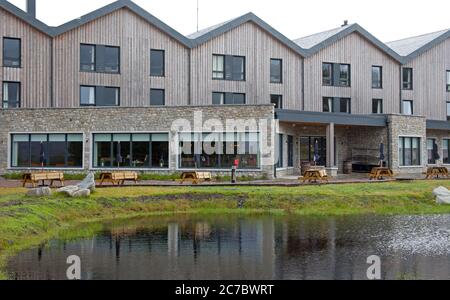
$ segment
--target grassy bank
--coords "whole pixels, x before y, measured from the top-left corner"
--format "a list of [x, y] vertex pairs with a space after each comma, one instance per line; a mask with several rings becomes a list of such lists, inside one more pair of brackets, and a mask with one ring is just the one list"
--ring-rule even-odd
[[87, 199], [72, 199], [59, 195], [42, 198], [31, 198], [24, 196], [27, 190], [19, 188], [0, 188], [0, 268], [6, 257], [20, 250], [33, 246], [58, 235], [61, 231], [81, 223], [119, 218], [124, 218], [157, 214], [192, 213], [239, 213], [243, 214], [264, 213], [291, 214], [321, 216], [364, 214], [433, 214], [450, 213], [450, 205], [436, 205], [432, 195], [432, 190], [440, 185], [450, 188], [450, 181], [418, 181], [414, 182], [403, 182], [293, 187], [131, 187], [100, 189]]

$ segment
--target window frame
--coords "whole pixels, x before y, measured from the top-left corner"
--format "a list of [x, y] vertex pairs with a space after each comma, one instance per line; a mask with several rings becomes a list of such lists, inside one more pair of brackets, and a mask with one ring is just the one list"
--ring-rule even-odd
[[[79, 103], [80, 107], [120, 107], [121, 103], [120, 87], [110, 86], [104, 86], [84, 85], [80, 85], [79, 94]], [[99, 97], [97, 96], [101, 93], [104, 94], [104, 91], [100, 91], [99, 89], [117, 89], [117, 97], [118, 97], [116, 105], [98, 105]], [[83, 87], [92, 88], [94, 88], [94, 104], [82, 104], [81, 101], [81, 90]]]
[[[166, 77], [166, 51], [163, 49], [150, 49], [150, 76], [153, 77]], [[162, 53], [162, 74], [156, 74], [158, 75], [152, 74], [152, 53], [155, 52]]]
[[[22, 40], [21, 38], [17, 38], [5, 36], [2, 39], [2, 65], [3, 67], [12, 68], [18, 68], [18, 69], [22, 68]], [[19, 62], [18, 66], [6, 65], [5, 62], [5, 56], [6, 58], [5, 52], [6, 54], [5, 40], [14, 40], [19, 42], [19, 55], [18, 53], [19, 58]]]
[[[450, 138], [443, 138], [442, 141], [442, 163], [445, 165], [450, 165]], [[444, 157], [447, 156], [447, 158]], [[445, 149], [446, 147], [447, 149]], [[446, 152], [444, 151], [446, 150]]]
[[[278, 94], [271, 94], [270, 97], [271, 104], [274, 104], [275, 105], [275, 109], [283, 109], [283, 96]], [[277, 103], [274, 103], [273, 99], [271, 98], [273, 97], [277, 97], [278, 99], [277, 98]]]
[[[166, 100], [165, 89], [157, 88], [151, 88], [150, 91], [150, 106], [166, 106]], [[163, 104], [152, 104], [152, 91], [155, 91], [162, 92], [163, 102]]]
[[[322, 65], [322, 86], [334, 86], [334, 64], [332, 63], [327, 62], [323, 62]], [[325, 83], [324, 72], [324, 66], [326, 65], [330, 66], [330, 76], [329, 78], [330, 84]]]
[[[351, 87], [351, 64], [339, 63], [339, 82], [338, 86], [341, 87]], [[342, 80], [341, 76], [342, 72], [342, 69], [340, 69], [344, 66], [348, 67], [348, 79], [347, 84], [342, 84]]]
[[[404, 67], [403, 69], [402, 67], [402, 90], [413, 90], [414, 87], [413, 82], [414, 78], [413, 73], [413, 68]], [[411, 72], [410, 73], [410, 82], [405, 81], [405, 71]], [[407, 85], [405, 88], [405, 84]]]
[[[378, 65], [373, 65], [372, 68], [372, 89], [383, 89], [383, 67]], [[379, 85], [374, 85], [374, 74], [373, 70], [378, 68], [380, 76], [379, 81]]]
[[[277, 58], [271, 58], [270, 61], [270, 83], [275, 84], [283, 84], [283, 59]], [[272, 78], [272, 62], [275, 61], [279, 62], [280, 66], [280, 70], [279, 79], [280, 77], [279, 81], [273, 81]]]
[[[433, 137], [427, 137], [426, 139], [427, 147], [426, 145], [427, 155], [427, 165], [437, 165], [438, 160], [434, 160], [434, 162], [433, 163], [433, 158], [430, 158], [429, 152], [431, 149], [431, 155], [433, 155], [434, 145], [435, 144], [439, 147], [437, 143], [437, 138]], [[431, 141], [433, 142], [432, 147], [433, 148], [429, 149], [429, 144], [427, 144]], [[438, 150], [439, 152], [439, 149]]]
[[[372, 114], [384, 114], [384, 106], [383, 99], [379, 98], [373, 98], [372, 101]], [[378, 103], [381, 103], [380, 108], [381, 108], [381, 112], [375, 112], [374, 110], [376, 104], [377, 111], [379, 107]]]
[[450, 121], [450, 101], [446, 101], [446, 111], [447, 121]]
[[[221, 92], [217, 92], [213, 91], [211, 101], [212, 105], [216, 106], [229, 105], [246, 105], [247, 103], [247, 97], [245, 93], [233, 93]], [[220, 104], [214, 104], [213, 102], [214, 98], [214, 94], [220, 94], [223, 96], [222, 99], [222, 103]], [[235, 95], [240, 95], [244, 97], [244, 103], [242, 104], [236, 104], [235, 101], [234, 96], [237, 96]], [[231, 95], [229, 94], [233, 95], [233, 102], [232, 104], [228, 104], [226, 103], [227, 99], [226, 100], [227, 95]]]
[[[402, 168], [413, 167], [422, 167], [422, 144], [421, 146], [422, 141], [421, 137], [407, 136], [399, 136], [398, 143], [399, 166]], [[407, 138], [408, 140], [409, 138], [411, 145], [411, 164], [407, 164], [406, 159], [406, 149], [405, 147]], [[418, 160], [419, 160], [418, 164], [413, 164], [413, 160], [414, 152], [413, 143], [414, 139], [418, 141]], [[400, 150], [401, 150], [400, 146], [402, 146], [403, 152], [403, 157], [400, 157]], [[403, 160], [403, 165], [402, 163]]]
[[[1, 87], [2, 91], [1, 108], [4, 109], [16, 109], [21, 108], [22, 104], [22, 98], [21, 100], [22, 94], [21, 88], [22, 88], [21, 82], [17, 81], [2, 81], [2, 85]], [[5, 107], [5, 103], [9, 103], [11, 101], [9, 100], [5, 100], [5, 84], [17, 84], [18, 86], [18, 98], [17, 102], [18, 106], [16, 107], [10, 108], [12, 107]]]
[[[213, 54], [212, 57], [213, 57], [212, 64], [212, 80], [218, 80], [233, 81], [242, 82], [246, 81], [246, 70], [247, 72], [246, 63], [247, 61], [245, 56], [239, 55], [231, 55], [217, 54]], [[235, 72], [234, 68], [234, 59], [237, 59], [235, 58], [239, 58], [243, 60], [243, 68], [242, 79], [235, 79], [234, 76], [238, 72]], [[223, 71], [215, 71], [214, 68], [214, 57], [222, 57], [223, 59]], [[232, 68], [231, 71], [227, 70], [227, 65], [229, 65], [228, 59], [233, 59], [231, 63]], [[216, 73], [223, 73], [223, 77], [219, 78], [215, 78], [214, 75]], [[231, 74], [231, 78], [227, 78], [227, 74]]]
[[[402, 115], [411, 116], [415, 115], [414, 114], [414, 101], [412, 100], [402, 100]], [[405, 108], [404, 104], [406, 103], [410, 103], [411, 114], [405, 114], [405, 109], [403, 108]]]
[[450, 92], [450, 70], [447, 70], [446, 73], [446, 92]]
[[[111, 74], [115, 74], [120, 75], [121, 73], [121, 47], [119, 46], [108, 45], [96, 44], [84, 43], [80, 43], [80, 48], [79, 57], [80, 67], [79, 65], [80, 72], [87, 73]], [[90, 70], [82, 70], [81, 55], [81, 50], [82, 46], [89, 46], [94, 47], [94, 71]], [[117, 62], [117, 71], [106, 71], [106, 67], [107, 65], [105, 57], [106, 57], [105, 53], [107, 48], [112, 48], [117, 49], [118, 53]], [[102, 58], [99, 63], [98, 55], [102, 55]], [[102, 61], [101, 68], [98, 67]], [[99, 51], [99, 49], [103, 49], [103, 51]]]
[[[80, 43], [80, 72], [88, 72], [96, 73], [97, 71], [97, 48], [95, 44]], [[83, 70], [82, 68], [81, 51], [81, 50], [83, 46], [88, 46], [93, 48], [94, 50], [94, 55], [93, 70]]]

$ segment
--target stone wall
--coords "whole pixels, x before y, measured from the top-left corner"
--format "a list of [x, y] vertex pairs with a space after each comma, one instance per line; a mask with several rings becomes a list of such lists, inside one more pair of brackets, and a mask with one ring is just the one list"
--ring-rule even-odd
[[[218, 120], [225, 126], [227, 119], [240, 119], [244, 120], [255, 119], [258, 123], [261, 119], [267, 122], [267, 146], [272, 150], [271, 138], [272, 133], [271, 124], [274, 118], [274, 109], [272, 105], [254, 105], [252, 106], [207, 106], [136, 108], [85, 108], [63, 109], [34, 109], [0, 110], [0, 172], [13, 171], [8, 169], [8, 162], [11, 133], [84, 133], [85, 137], [84, 150], [84, 171], [88, 170], [91, 165], [91, 140], [93, 132], [103, 132], [107, 133], [122, 132], [126, 133], [139, 132], [170, 132], [171, 146], [176, 136], [177, 129], [172, 129], [174, 120], [186, 119], [193, 130], [197, 130], [194, 121], [201, 126], [207, 121]], [[257, 175], [265, 174], [269, 177], [273, 176], [273, 165], [262, 165], [262, 171], [252, 172]], [[177, 161], [177, 154], [170, 152], [170, 172], [176, 171]], [[271, 154], [267, 154], [264, 158], [268, 159]]]
[[[390, 151], [390, 165], [395, 173], [406, 174], [414, 173], [419, 174], [426, 171], [427, 160], [426, 141], [427, 136], [426, 127], [426, 119], [423, 117], [396, 115], [388, 115], [388, 128], [390, 139], [390, 143], [389, 147]], [[421, 137], [421, 166], [401, 167], [399, 161], [399, 137]]]

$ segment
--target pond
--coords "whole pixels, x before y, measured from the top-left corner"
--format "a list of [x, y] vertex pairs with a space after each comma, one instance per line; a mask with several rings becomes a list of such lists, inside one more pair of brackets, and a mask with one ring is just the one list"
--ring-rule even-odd
[[[198, 215], [181, 215], [166, 217], [154, 217], [84, 226], [94, 228], [89, 238], [53, 240], [37, 248], [21, 252], [7, 263], [7, 271], [11, 279], [66, 279], [67, 261], [68, 256], [76, 255], [81, 258], [81, 277], [86, 280], [117, 279], [242, 280], [249, 279], [267, 280], [354, 279], [367, 279], [367, 269], [371, 266], [366, 262], [369, 256], [376, 255], [381, 258], [381, 279], [450, 279], [450, 215], [430, 216], [376, 216], [315, 218], [298, 216]], [[81, 233], [84, 228], [77, 228]]]

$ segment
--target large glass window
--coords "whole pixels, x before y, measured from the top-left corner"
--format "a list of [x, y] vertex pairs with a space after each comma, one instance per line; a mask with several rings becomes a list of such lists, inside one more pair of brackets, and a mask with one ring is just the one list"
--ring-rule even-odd
[[257, 133], [179, 133], [179, 166], [183, 169], [191, 169], [195, 168], [202, 169], [231, 169], [237, 159], [239, 169], [256, 169], [260, 168], [259, 134]]
[[334, 104], [333, 106], [334, 99], [330, 97], [324, 97], [323, 100], [323, 112], [330, 112], [330, 113], [334, 111]]
[[165, 104], [165, 91], [162, 89], [151, 89], [150, 94], [150, 105], [155, 106], [164, 106]]
[[404, 90], [412, 90], [413, 88], [413, 69], [411, 68], [403, 68], [402, 73], [402, 86]]
[[242, 105], [246, 103], [246, 101], [245, 94], [241, 93], [231, 93], [213, 92], [212, 97], [212, 101], [213, 105]]
[[163, 50], [151, 50], [150, 65], [151, 72], [150, 73], [151, 76], [161, 76], [159, 77], [165, 76], [165, 51]]
[[282, 83], [282, 60], [280, 59], [271, 59], [270, 62], [270, 82], [273, 83]]
[[213, 55], [213, 73], [212, 75], [213, 79], [219, 79], [241, 81], [245, 81], [245, 57], [241, 56], [219, 55]]
[[283, 107], [282, 95], [271, 95], [271, 103], [274, 104], [276, 109], [282, 109]]
[[317, 150], [318, 157], [316, 157], [316, 164], [319, 166], [326, 166], [327, 157], [326, 138], [324, 137], [315, 137], [311, 136], [309, 137], [300, 137], [300, 157], [301, 161], [310, 162], [314, 162], [315, 155]]
[[446, 164], [450, 164], [450, 139], [445, 139], [444, 138], [442, 147], [443, 149], [443, 163]]
[[449, 92], [450, 92], [450, 71], [446, 71], [446, 91]]
[[409, 100], [403, 100], [402, 103], [402, 113], [405, 115], [413, 115], [414, 113], [413, 105], [413, 101]]
[[342, 86], [348, 87], [351, 85], [350, 74], [350, 65], [346, 64], [340, 64], [339, 67], [339, 85]]
[[155, 134], [147, 133], [131, 134], [127, 133], [115, 134], [104, 133], [100, 134], [94, 134], [93, 165], [96, 168], [141, 168], [164, 169], [169, 168], [169, 137], [167, 133]]
[[350, 114], [351, 112], [351, 100], [348, 98], [340, 98], [339, 102], [340, 104], [340, 108], [339, 112], [341, 113], [345, 113]]
[[383, 100], [381, 99], [373, 99], [372, 102], [372, 113], [375, 114], [383, 114]]
[[80, 106], [120, 106], [120, 89], [116, 87], [87, 86], [80, 86]]
[[288, 148], [288, 167], [294, 167], [294, 137], [289, 135], [288, 138], [287, 142]]
[[14, 134], [12, 138], [11, 165], [14, 168], [82, 168], [83, 162], [83, 134]]
[[427, 150], [428, 164], [432, 165], [436, 164], [437, 160], [435, 155], [438, 150], [437, 149], [436, 139], [427, 139]]
[[278, 146], [277, 149], [277, 168], [283, 168], [284, 166], [284, 135], [282, 134], [278, 134], [277, 137]]
[[19, 108], [21, 104], [20, 101], [21, 96], [20, 90], [21, 84], [18, 82], [3, 82], [3, 99], [2, 103], [3, 108]]
[[340, 98], [324, 97], [323, 100], [323, 112], [332, 112], [345, 113], [350, 114], [351, 112], [351, 99], [349, 98]]
[[447, 119], [449, 122], [450, 120], [450, 102], [447, 102], [446, 105]]
[[80, 70], [83, 71], [89, 71], [93, 72], [96, 70], [95, 51], [95, 45], [81, 44], [80, 49]]
[[98, 45], [80, 44], [80, 71], [91, 72], [116, 73], [120, 72], [120, 47], [110, 46]]
[[21, 67], [21, 40], [16, 38], [5, 38], [7, 37], [3, 38], [3, 66], [6, 67], [13, 67], [17, 68]]
[[421, 154], [420, 138], [412, 137], [399, 137], [399, 154], [400, 166], [421, 166], [421, 161], [420, 152]]
[[372, 66], [372, 88], [377, 89], [381, 89], [382, 87], [382, 67], [380, 66]]

